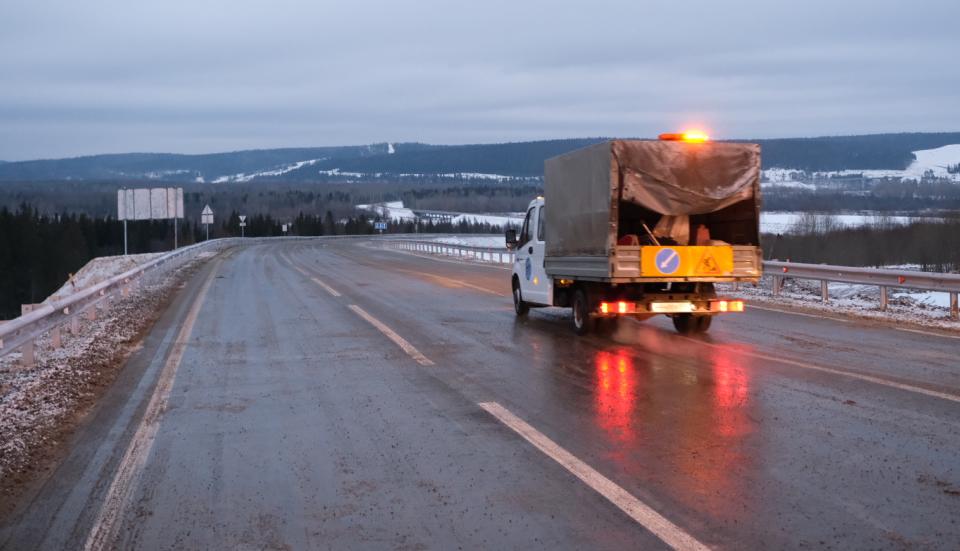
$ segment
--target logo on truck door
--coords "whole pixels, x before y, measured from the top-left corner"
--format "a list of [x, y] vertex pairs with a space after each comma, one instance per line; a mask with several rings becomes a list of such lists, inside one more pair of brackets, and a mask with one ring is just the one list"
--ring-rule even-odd
[[677, 250], [670, 248], [662, 248], [656, 255], [655, 260], [656, 266], [659, 272], [666, 275], [670, 275], [676, 272], [680, 265], [680, 256]]

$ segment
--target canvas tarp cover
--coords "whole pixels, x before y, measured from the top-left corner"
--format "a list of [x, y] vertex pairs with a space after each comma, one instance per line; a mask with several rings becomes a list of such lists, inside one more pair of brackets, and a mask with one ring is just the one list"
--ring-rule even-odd
[[665, 215], [692, 215], [714, 212], [741, 201], [753, 198], [760, 178], [760, 150], [757, 144], [723, 143], [699, 143], [640, 141], [614, 141], [612, 145], [612, 153], [622, 179], [622, 199]]
[[546, 256], [583, 256], [606, 255], [616, 241], [616, 208], [620, 198], [665, 215], [698, 214], [716, 211], [742, 200], [754, 198], [758, 192], [760, 175], [760, 150], [757, 144], [723, 143], [711, 142], [700, 144], [663, 141], [616, 141], [599, 143], [545, 161], [546, 231]]

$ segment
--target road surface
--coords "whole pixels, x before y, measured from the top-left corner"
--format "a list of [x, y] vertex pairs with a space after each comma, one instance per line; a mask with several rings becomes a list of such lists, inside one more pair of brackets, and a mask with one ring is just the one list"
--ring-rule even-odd
[[718, 320], [706, 338], [677, 336], [667, 318], [621, 323], [614, 335], [574, 338], [566, 310], [534, 310], [525, 321], [514, 318], [507, 270], [378, 249], [361, 240], [275, 242], [237, 248], [211, 261], [179, 294], [99, 406], [77, 433], [62, 464], [0, 529], [3, 549], [637, 549], [958, 548], [960, 531], [960, 339], [857, 322], [846, 322], [754, 308]]

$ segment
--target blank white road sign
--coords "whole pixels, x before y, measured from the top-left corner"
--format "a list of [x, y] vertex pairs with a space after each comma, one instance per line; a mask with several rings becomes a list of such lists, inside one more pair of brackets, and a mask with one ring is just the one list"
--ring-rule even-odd
[[118, 220], [138, 220], [183, 218], [183, 188], [151, 188], [149, 189], [124, 189], [118, 190]]
[[201, 213], [201, 224], [213, 224], [214, 214], [212, 210], [209, 205], [205, 205], [205, 206]]

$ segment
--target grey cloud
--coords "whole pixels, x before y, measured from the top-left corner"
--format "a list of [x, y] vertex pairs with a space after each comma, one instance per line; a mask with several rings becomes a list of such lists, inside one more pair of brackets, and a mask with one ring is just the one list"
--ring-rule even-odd
[[960, 129], [960, 111], [956, 107], [960, 78], [952, 69], [960, 41], [952, 27], [960, 15], [956, 1], [816, 1], [784, 3], [765, 1], [614, 2], [564, 3], [535, 0], [470, 2], [359, 0], [351, 2], [169, 0], [160, 2], [38, 0], [0, 8], [0, 160], [139, 150], [201, 152], [241, 148], [346, 144], [392, 140], [456, 143], [580, 136], [651, 135], [687, 124], [700, 124], [725, 137], [762, 137]]

